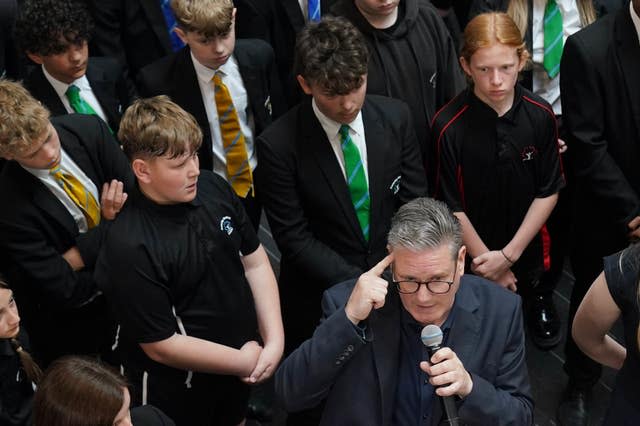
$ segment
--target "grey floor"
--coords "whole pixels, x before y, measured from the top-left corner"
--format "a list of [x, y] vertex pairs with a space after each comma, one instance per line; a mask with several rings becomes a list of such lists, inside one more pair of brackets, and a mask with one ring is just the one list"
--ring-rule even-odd
[[[562, 368], [564, 360], [564, 335], [562, 342], [556, 347], [549, 351], [542, 351], [536, 348], [527, 337], [527, 361], [534, 399], [536, 404], [534, 416], [536, 425], [543, 426], [554, 426], [558, 424], [555, 418], [555, 412], [568, 378]], [[605, 368], [601, 379], [594, 389], [590, 404], [590, 426], [600, 425], [605, 414], [614, 380], [615, 374], [613, 370]], [[559, 314], [563, 322], [562, 331], [566, 334], [566, 324], [569, 306], [569, 299], [573, 281], [570, 269], [567, 265], [562, 279], [555, 292], [554, 297]], [[260, 230], [259, 236], [268, 253], [275, 271], [278, 272], [280, 255], [263, 218], [263, 224]], [[254, 420], [249, 420], [246, 426], [279, 426], [285, 424], [286, 414], [276, 407], [274, 421], [267, 423], [261, 423]], [[614, 329], [614, 337], [622, 335], [619, 323]]]

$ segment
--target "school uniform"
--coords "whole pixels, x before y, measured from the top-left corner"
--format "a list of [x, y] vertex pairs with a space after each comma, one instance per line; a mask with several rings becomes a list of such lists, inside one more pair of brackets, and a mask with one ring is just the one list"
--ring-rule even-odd
[[[222, 140], [220, 136], [220, 125], [211, 78], [215, 71], [198, 63], [187, 46], [174, 54], [166, 57], [142, 69], [138, 79], [141, 96], [149, 97], [163, 94], [168, 96], [176, 103], [194, 116], [203, 133], [203, 142], [199, 151], [200, 169], [211, 170], [226, 179], [226, 160]], [[249, 164], [253, 171], [257, 165], [257, 158], [254, 147], [254, 140], [270, 123], [284, 111], [285, 105], [277, 75], [273, 52], [269, 45], [259, 40], [237, 40], [232, 57], [221, 67], [223, 83], [228, 86], [245, 140]], [[259, 223], [261, 206], [251, 192], [242, 201], [256, 230]]]
[[[34, 390], [33, 385], [24, 371], [18, 354], [12, 346], [9, 339], [0, 339], [0, 424], [4, 426], [30, 426], [32, 423], [32, 409]], [[27, 335], [22, 327], [19, 332], [17, 339], [25, 350], [29, 351], [29, 344]]]
[[[119, 64], [113, 58], [90, 58], [85, 75], [71, 84], [80, 88], [80, 97], [89, 104], [100, 118], [104, 120], [115, 134], [118, 130], [121, 116], [136, 96], [135, 89], [125, 76], [123, 66]], [[51, 76], [44, 67], [40, 66], [34, 69], [25, 80], [25, 86], [35, 98], [48, 108], [53, 116], [69, 114], [74, 112], [65, 93], [70, 84], [64, 83]]]
[[126, 67], [130, 76], [134, 79], [141, 68], [173, 52], [169, 30], [159, 0], [89, 0], [88, 3], [95, 25], [92, 38], [90, 42], [90, 50], [93, 55], [111, 57], [117, 59], [119, 63]]
[[[465, 82], [452, 38], [441, 17], [433, 5], [427, 0], [404, 0], [399, 3], [397, 20], [391, 27], [384, 29], [377, 29], [370, 24], [352, 0], [338, 0], [331, 9], [332, 14], [344, 17], [352, 23], [363, 35], [370, 51], [367, 81], [367, 93], [381, 95], [400, 99], [408, 104], [412, 113], [415, 132], [424, 157], [428, 151], [428, 139], [430, 124], [436, 112], [465, 87]], [[424, 167], [429, 170], [430, 164]]]
[[[67, 354], [93, 354], [110, 352], [110, 331], [112, 326], [93, 278], [93, 267], [108, 225], [108, 220], [88, 231], [86, 220], [77, 207], [70, 206], [70, 198], [55, 192], [62, 190], [38, 174], [48, 174], [48, 170], [27, 170], [15, 161], [7, 161], [0, 177], [0, 197], [4, 206], [0, 211], [0, 249], [6, 258], [5, 271], [20, 307], [22, 322], [29, 330], [35, 354], [43, 367], [59, 356]], [[89, 192], [95, 192], [94, 198], [99, 202], [103, 184], [117, 178], [124, 183], [125, 192], [129, 190], [132, 180], [132, 173], [129, 163], [104, 122], [93, 115], [74, 114], [52, 118], [51, 123], [58, 133], [64, 162], [67, 156], [84, 175], [75, 177], [93, 187]], [[72, 247], [77, 247], [85, 264], [83, 269], [75, 272], [62, 255]]]
[[[544, 198], [557, 193], [564, 185], [564, 180], [557, 142], [557, 130], [553, 113], [548, 104], [519, 85], [516, 85], [513, 104], [510, 110], [501, 117], [489, 106], [476, 97], [471, 88], [461, 93], [436, 115], [433, 128], [435, 176], [435, 197], [442, 199], [456, 212], [465, 212], [482, 240], [491, 251], [504, 247], [516, 233], [535, 198]], [[530, 243], [512, 269], [520, 281], [531, 281], [550, 266], [548, 234], [544, 226]]]
[[106, 240], [96, 267], [96, 278], [120, 327], [118, 336], [124, 372], [132, 385], [131, 393], [133, 404], [153, 404], [179, 424], [238, 424], [244, 417], [249, 389], [238, 378], [180, 370], [155, 362], [142, 351], [140, 344], [162, 341], [176, 334], [187, 335], [238, 348], [248, 341], [257, 339], [257, 323], [253, 300], [240, 257], [253, 253], [259, 246], [259, 241], [239, 199], [224, 180], [211, 172], [203, 171], [199, 177], [197, 195], [192, 202], [161, 206], [147, 198], [137, 189], [132, 192], [124, 210], [117, 217]]
[[386, 255], [386, 242], [392, 216], [400, 205], [427, 193], [427, 183], [407, 104], [395, 99], [367, 94], [360, 114], [350, 125], [349, 135], [359, 147], [360, 157], [367, 176], [370, 201], [369, 239], [365, 239], [351, 196], [338, 134], [340, 125], [322, 114], [312, 101], [301, 102], [260, 136], [258, 143], [259, 166], [258, 187], [274, 237], [282, 254], [279, 282], [282, 303], [287, 352], [291, 351], [311, 335], [321, 313], [319, 302], [325, 289], [346, 279], [355, 278], [372, 267]]

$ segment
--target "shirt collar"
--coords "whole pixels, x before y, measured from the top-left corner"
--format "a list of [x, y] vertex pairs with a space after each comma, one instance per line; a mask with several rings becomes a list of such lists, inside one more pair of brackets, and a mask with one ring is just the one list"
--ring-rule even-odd
[[[409, 329], [418, 330], [420, 333], [424, 326], [416, 321], [404, 307], [401, 302], [401, 320], [404, 327], [409, 327]], [[450, 311], [447, 317], [444, 322], [440, 327], [444, 337], [443, 342], [445, 342], [449, 331], [453, 324], [457, 307], [457, 302], [458, 298], [454, 296], [454, 301]]]
[[635, 28], [638, 38], [639, 42], [640, 40], [640, 17], [636, 12], [633, 6], [633, 2], [630, 1], [629, 4], [631, 18]]
[[78, 87], [81, 91], [85, 90], [86, 91], [91, 90], [91, 87], [86, 76], [86, 74], [69, 84], [60, 81], [53, 77], [46, 69], [42, 64], [42, 70], [45, 77], [49, 82], [52, 86], [57, 94], [61, 98], [66, 96], [66, 91], [70, 85], [74, 85]]
[[314, 99], [312, 99], [312, 107], [315, 114], [325, 132], [331, 141], [338, 133], [342, 124], [346, 124], [358, 135], [364, 137], [364, 129], [362, 117], [362, 111], [359, 111], [355, 119], [350, 123], [340, 123], [333, 120], [320, 111]]
[[484, 114], [479, 119], [485, 119], [489, 118], [494, 119], [501, 119], [513, 123], [515, 122], [515, 112], [521, 102], [522, 94], [522, 88], [518, 82], [515, 87], [513, 102], [511, 107], [502, 117], [498, 117], [497, 113], [494, 109], [479, 98], [477, 96], [474, 92], [473, 87], [468, 88], [468, 97], [469, 103], [475, 106], [477, 110], [482, 112]]
[[217, 69], [212, 69], [207, 67], [198, 61], [193, 54], [193, 52], [190, 52], [191, 57], [197, 77], [201, 82], [206, 83], [210, 83], [216, 73], [216, 72], [220, 71], [224, 76], [232, 75], [236, 74], [236, 71], [238, 67], [235, 59], [233, 55], [230, 56], [226, 63], [222, 65]]
[[202, 202], [200, 198], [200, 181], [198, 181], [198, 191], [195, 198], [189, 202], [173, 204], [158, 204], [146, 196], [139, 187], [138, 181], [131, 191], [130, 197], [134, 200], [133, 203], [143, 206], [148, 210], [151, 210], [165, 216], [172, 217], [186, 218], [185, 213], [191, 209], [196, 208], [202, 205]]

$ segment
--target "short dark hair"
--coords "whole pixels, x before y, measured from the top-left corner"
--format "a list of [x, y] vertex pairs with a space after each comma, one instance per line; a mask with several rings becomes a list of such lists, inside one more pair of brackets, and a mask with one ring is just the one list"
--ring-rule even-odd
[[297, 75], [301, 75], [308, 83], [316, 84], [324, 89], [328, 95], [345, 95], [360, 87], [363, 83], [367, 72], [369, 52], [363, 35], [349, 22], [345, 19], [340, 17], [327, 17], [316, 23], [310, 23], [299, 33], [296, 44], [294, 68]]
[[22, 50], [31, 53], [45, 56], [62, 53], [71, 45], [78, 45], [89, 40], [93, 29], [93, 22], [85, 3], [77, 0], [27, 0], [20, 8], [16, 23], [15, 32], [16, 39]]

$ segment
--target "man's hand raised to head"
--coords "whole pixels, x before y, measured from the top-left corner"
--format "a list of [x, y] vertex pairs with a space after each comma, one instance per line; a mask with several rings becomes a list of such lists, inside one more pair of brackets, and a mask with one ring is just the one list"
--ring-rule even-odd
[[383, 259], [370, 270], [362, 274], [357, 281], [345, 307], [345, 312], [348, 318], [353, 324], [357, 325], [368, 317], [372, 309], [378, 309], [384, 306], [388, 284], [387, 280], [381, 277], [386, 268], [390, 265], [394, 258], [392, 252]]

